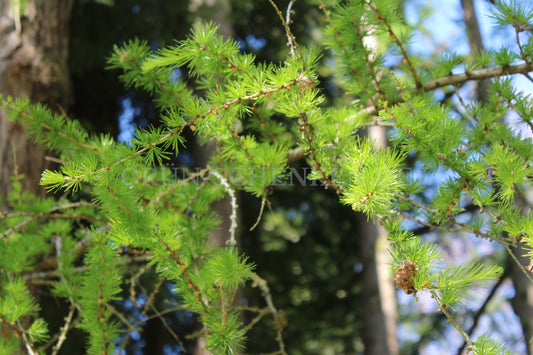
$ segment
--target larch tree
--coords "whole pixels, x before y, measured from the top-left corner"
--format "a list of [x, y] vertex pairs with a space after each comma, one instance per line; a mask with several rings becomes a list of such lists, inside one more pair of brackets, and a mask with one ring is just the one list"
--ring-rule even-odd
[[[392, 285], [412, 298], [428, 293], [440, 312], [474, 354], [510, 353], [505, 345], [486, 335], [474, 336], [463, 322], [464, 307], [470, 303], [471, 290], [506, 275], [502, 252], [531, 283], [533, 217], [529, 211], [533, 149], [531, 141], [532, 116], [530, 95], [515, 87], [513, 77], [533, 72], [533, 41], [530, 35], [533, 10], [514, 2], [495, 2], [492, 17], [496, 24], [514, 30], [514, 47], [485, 51], [479, 44], [466, 56], [450, 53], [427, 59], [411, 50], [413, 28], [399, 13], [397, 0], [318, 1], [315, 14], [324, 23], [317, 46], [306, 46], [291, 32], [291, 10], [285, 16], [274, 1], [268, 0], [290, 45], [283, 62], [258, 62], [253, 54], [241, 51], [238, 42], [221, 34], [212, 22], [196, 23], [186, 39], [155, 51], [144, 41], [134, 39], [116, 45], [107, 65], [121, 71], [120, 79], [126, 87], [141, 90], [152, 96], [163, 124], [138, 129], [129, 144], [119, 143], [109, 135], [88, 133], [76, 120], [68, 119], [58, 104], [59, 96], [46, 100], [38, 96], [42, 79], [23, 94], [2, 91], [1, 105], [13, 123], [23, 126], [30, 137], [55, 153], [60, 166], [42, 170], [39, 184], [55, 195], [42, 197], [23, 186], [21, 171], [14, 167], [11, 191], [5, 198], [1, 215], [0, 316], [6, 336], [0, 339], [1, 351], [11, 353], [23, 346], [30, 355], [45, 350], [57, 354], [74, 326], [86, 332], [89, 354], [111, 354], [124, 348], [130, 337], [144, 328], [149, 313], [158, 318], [162, 313], [153, 306], [163, 284], [172, 288], [166, 299], [170, 310], [194, 313], [204, 326], [195, 336], [204, 339], [209, 352], [225, 354], [246, 352], [246, 336], [257, 323], [269, 322], [268, 334], [277, 354], [288, 354], [283, 332], [289, 322], [273, 294], [277, 286], [262, 276], [262, 266], [237, 249], [238, 193], [254, 197], [261, 206], [258, 223], [264, 218], [265, 230], [280, 225], [280, 232], [297, 239], [299, 233], [287, 231], [291, 216], [267, 217], [272, 192], [294, 175], [290, 168], [304, 159], [311, 170], [303, 184], [322, 184], [337, 200], [374, 223], [360, 229], [371, 235], [386, 236], [391, 260], [390, 279], [383, 277], [382, 238], [358, 244], [375, 258], [362, 265], [376, 267], [373, 282], [381, 293]], [[439, 231], [438, 236], [450, 235], [488, 240], [501, 247], [488, 256], [473, 255], [459, 266], [444, 258], [441, 249], [445, 241], [423, 239], [421, 229]], [[39, 300], [28, 290], [28, 282], [48, 284], [52, 293], [68, 305], [66, 320], [49, 342], [49, 324], [40, 314]], [[164, 163], [184, 149], [187, 129], [203, 142], [216, 142], [208, 164], [200, 169], [169, 169]], [[398, 352], [385, 316], [395, 312], [379, 304], [383, 312], [368, 330], [379, 328], [385, 348], [371, 349], [378, 339], [368, 339], [362, 348], [356, 344], [331, 345], [352, 351]], [[223, 229], [224, 243], [214, 245], [208, 241], [220, 221], [211, 206], [224, 197], [230, 200], [229, 226]], [[25, 20], [52, 2], [9, 2], [25, 5], [8, 18], [17, 34], [25, 34]], [[139, 305], [136, 291], [142, 287], [140, 277], [150, 268], [158, 281]], [[329, 100], [320, 85], [319, 72], [330, 70], [337, 95]], [[478, 42], [471, 2], [463, 1], [471, 46]], [[239, 303], [238, 291], [257, 289], [262, 302], [250, 306]], [[319, 273], [335, 279], [335, 260], [321, 261]], [[422, 173], [442, 175], [446, 178], [429, 183], [419, 178]], [[36, 268], [43, 255], [54, 260], [45, 270]], [[476, 99], [469, 96], [468, 83], [479, 82]], [[129, 313], [117, 307], [128, 299], [135, 305]], [[313, 298], [312, 292], [290, 296], [303, 302]], [[527, 261], [516, 259], [513, 249], [523, 248]], [[55, 68], [51, 78], [62, 79], [64, 73]], [[346, 289], [334, 292], [338, 299], [346, 297]], [[58, 2], [67, 12], [71, 3]], [[523, 125], [523, 131], [515, 130], [515, 121]], [[309, 339], [305, 350], [317, 346]], [[52, 94], [54, 84], [44, 81]], [[181, 338], [173, 339], [185, 350]], [[368, 45], [373, 36], [378, 45]], [[383, 231], [368, 231], [378, 225]]]

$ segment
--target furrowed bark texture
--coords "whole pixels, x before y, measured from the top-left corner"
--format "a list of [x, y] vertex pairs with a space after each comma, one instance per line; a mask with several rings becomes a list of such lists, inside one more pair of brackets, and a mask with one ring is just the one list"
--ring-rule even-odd
[[[0, 0], [0, 94], [5, 98], [9, 95], [16, 98], [26, 98], [34, 102], [41, 102], [58, 112], [68, 109], [72, 97], [67, 64], [69, 21], [73, 0], [28, 0], [23, 8], [18, 7], [23, 1]], [[12, 176], [23, 173], [22, 184], [23, 190], [43, 195], [45, 190], [38, 185], [43, 170], [48, 167], [43, 146], [34, 143], [27, 139], [24, 127], [8, 122], [5, 110], [0, 110], [0, 208], [4, 207], [3, 201], [12, 187]], [[22, 323], [22, 327], [28, 328], [32, 318], [26, 317]], [[33, 284], [29, 291], [38, 298], [39, 291]]]
[[[16, 8], [17, 2], [9, 0], [0, 0], [0, 92], [4, 97], [8, 95], [20, 98], [27, 98], [34, 102], [41, 102], [47, 104], [53, 110], [60, 112], [67, 109], [71, 103], [71, 92], [67, 64], [69, 19], [73, 0], [28, 0], [23, 8]], [[11, 188], [11, 177], [13, 173], [24, 174], [23, 189], [35, 192], [42, 192], [38, 184], [42, 172], [45, 167], [45, 152], [42, 146], [31, 143], [26, 138], [23, 127], [7, 122], [6, 111], [0, 111], [0, 196], [5, 196]]]

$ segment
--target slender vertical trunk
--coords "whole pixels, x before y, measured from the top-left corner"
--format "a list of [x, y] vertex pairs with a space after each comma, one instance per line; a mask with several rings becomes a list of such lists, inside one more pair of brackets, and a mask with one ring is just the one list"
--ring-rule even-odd
[[[528, 250], [523, 247], [522, 244], [517, 244], [515, 249], [512, 251], [516, 258], [522, 264], [519, 265], [509, 257], [508, 266], [515, 291], [515, 296], [512, 300], [511, 304], [515, 313], [520, 320], [525, 341], [527, 355], [533, 355], [533, 284], [526, 274], [525, 266], [530, 265], [531, 259], [528, 255]], [[527, 198], [519, 191], [517, 198], [522, 215], [530, 213], [531, 206]]]
[[[378, 223], [369, 222], [365, 216], [361, 219], [359, 252], [363, 265], [363, 312], [364, 316], [362, 332], [362, 338], [365, 348], [365, 355], [397, 355], [399, 351], [396, 331], [397, 317], [396, 291], [393, 285], [390, 265], [391, 259], [387, 249], [388, 244], [386, 230]], [[385, 149], [387, 142], [386, 131], [384, 127], [375, 126], [367, 128], [367, 138], [375, 143], [376, 148]], [[377, 37], [372, 35], [364, 38], [364, 45], [373, 52], [377, 50]]]
[[[466, 27], [466, 31], [468, 36], [471, 53], [472, 56], [476, 51], [480, 52], [484, 50], [484, 47], [481, 35], [480, 29], [474, 4], [474, 0], [461, 0], [461, 4], [463, 9], [464, 19]], [[477, 91], [478, 99], [482, 102], [486, 102], [488, 98], [488, 92], [489, 80], [482, 80], [477, 82]]]
[[[219, 218], [221, 223], [216, 230], [210, 234], [208, 242], [210, 245], [222, 247], [226, 245], [226, 242], [229, 238], [231, 207], [231, 202], [229, 196], [226, 197], [214, 204], [212, 208]], [[212, 17], [213, 21], [219, 26], [218, 33], [228, 39], [233, 37], [233, 29], [228, 18], [231, 10], [231, 6], [228, 0], [215, 0], [210, 4], [213, 8]], [[196, 166], [205, 166], [216, 150], [216, 141], [210, 141], [204, 146], [195, 144], [193, 148], [193, 155]], [[204, 337], [199, 337], [196, 346], [194, 355], [208, 355], [209, 351], [206, 348], [206, 341]], [[205, 2], [201, 0], [191, 0], [193, 8], [197, 8]], [[207, 1], [204, 5], [209, 5]]]
[[[210, 236], [209, 243], [214, 246], [224, 246], [229, 237], [228, 233], [230, 225], [230, 219], [231, 209], [230, 200], [227, 196], [218, 202], [212, 207], [220, 218], [221, 224]], [[219, 26], [218, 33], [227, 39], [232, 38], [233, 34], [233, 30], [228, 18], [231, 7], [228, 0], [215, 0], [211, 6], [213, 7], [213, 21]], [[196, 141], [192, 148], [193, 152], [194, 162], [198, 167], [205, 167], [212, 156], [215, 152], [216, 148], [216, 141], [209, 141], [205, 146], [200, 146]], [[196, 7], [202, 4], [202, 0], [191, 0]]]
[[[0, 91], [1, 95], [29, 99], [33, 102], [42, 102], [59, 112], [68, 108], [71, 102], [71, 94], [67, 63], [69, 18], [73, 0], [34, 0], [24, 1], [0, 0]], [[23, 127], [8, 122], [5, 111], [0, 110], [0, 196], [5, 196], [11, 188], [11, 177], [13, 173], [24, 174], [22, 182], [24, 190], [41, 193], [38, 183], [45, 164], [43, 147], [29, 142], [26, 138]], [[24, 2], [24, 8], [20, 7]]]
[[[513, 261], [511, 259], [509, 266], [513, 283], [515, 290], [515, 297], [513, 298], [511, 303], [516, 315], [520, 318], [521, 324], [526, 346], [527, 355], [533, 354], [533, 286], [530, 280], [526, 276], [523, 269]], [[519, 245], [513, 252], [519, 261], [524, 265], [528, 265], [530, 261], [526, 255], [527, 251]]]
[[[399, 353], [396, 330], [397, 318], [396, 292], [393, 285], [391, 271], [388, 265], [391, 261], [387, 249], [388, 244], [386, 231], [380, 224], [368, 221], [364, 215], [361, 219], [359, 252], [363, 266], [363, 296], [364, 304], [362, 304], [364, 317], [362, 331], [362, 337], [365, 348], [365, 355], [395, 355]], [[368, 138], [376, 143], [377, 147], [386, 148], [386, 133], [384, 127], [371, 127], [368, 131]]]

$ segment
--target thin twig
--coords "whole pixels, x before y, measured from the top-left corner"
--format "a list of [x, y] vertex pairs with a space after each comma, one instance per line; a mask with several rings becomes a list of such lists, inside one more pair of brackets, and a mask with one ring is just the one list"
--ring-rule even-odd
[[256, 317], [249, 321], [247, 325], [243, 329], [247, 334], [250, 329], [252, 329], [254, 325], [258, 323], [264, 316], [270, 313], [270, 311], [268, 307], [263, 309], [258, 310], [252, 309], [244, 309], [239, 307], [238, 309], [240, 310], [244, 310], [253, 311], [257, 313]]
[[64, 176], [65, 182], [76, 180], [81, 180], [93, 174], [103, 173], [112, 169], [110, 168], [117, 166], [143, 154], [152, 148], [161, 144], [180, 132], [187, 127], [193, 126], [197, 121], [202, 119], [211, 114], [216, 115], [219, 110], [226, 110], [231, 106], [245, 101], [252, 100], [278, 92], [282, 90], [289, 90], [293, 85], [298, 85], [299, 81], [298, 79], [294, 79], [273, 89], [264, 89], [254, 94], [246, 95], [224, 103], [216, 107], [212, 107], [203, 113], [195, 116], [185, 123], [169, 132], [155, 141], [138, 150], [134, 153], [114, 162], [108, 166], [75, 176]]
[[222, 287], [219, 287], [221, 295], [222, 316], [223, 318], [222, 317], [221, 333], [224, 334], [224, 331], [226, 323], [227, 316], [226, 309], [225, 301], [224, 292]]
[[[185, 353], [185, 347], [182, 340], [178, 336], [171, 328], [163, 317], [164, 314], [170, 313], [183, 308], [184, 307], [179, 307], [163, 310], [165, 311], [158, 311], [152, 302], [149, 303], [147, 303], [152, 311], [154, 311], [154, 315], [148, 316], [144, 319], [138, 321], [135, 325], [148, 321], [148, 320], [158, 318], [169, 333], [180, 346], [183, 353]], [[148, 293], [142, 288], [144, 293]], [[148, 313], [144, 313], [145, 315]]]
[[28, 354], [33, 355], [38, 355], [38, 354], [32, 347], [27, 337], [26, 333], [20, 325], [18, 325], [21, 331], [20, 332], [22, 339], [27, 351], [28, 351]]
[[132, 305], [135, 305], [135, 301], [136, 295], [135, 286], [137, 281], [143, 273], [145, 273], [150, 267], [150, 265], [142, 265], [144, 266], [140, 267], [138, 271], [131, 277], [129, 281], [130, 285], [130, 300], [132, 303]]
[[486, 68], [479, 69], [460, 74], [451, 75], [435, 79], [422, 84], [420, 91], [430, 91], [450, 85], [456, 85], [464, 83], [468, 81], [475, 80], [475, 81], [506, 75], [510, 75], [520, 73], [528, 73], [533, 71], [533, 62], [529, 62], [517, 65]]
[[[63, 343], [66, 339], [66, 334], [71, 326], [72, 319], [76, 308], [74, 300], [70, 297], [70, 306], [69, 313], [66, 318], [64, 326], [61, 328], [59, 337], [57, 342], [52, 349], [52, 355], [56, 355], [61, 347]], [[57, 268], [61, 270], [63, 266], [60, 260], [62, 249], [62, 245], [63, 239], [59, 236], [57, 236], [54, 241], [55, 241], [55, 246], [57, 262]], [[67, 281], [63, 275], [60, 275], [61, 279], [63, 279], [64, 283], [68, 287], [70, 293], [70, 286]]]
[[12, 234], [25, 227], [33, 221], [38, 220], [43, 218], [58, 219], [85, 219], [89, 221], [96, 221], [95, 217], [89, 216], [84, 216], [80, 214], [75, 213], [71, 214], [66, 213], [60, 214], [52, 213], [60, 210], [82, 206], [98, 207], [98, 205], [90, 203], [82, 202], [78, 202], [60, 206], [56, 206], [52, 208], [47, 212], [38, 213], [33, 215], [29, 213], [24, 212], [14, 213], [13, 214], [5, 213], [0, 212], [0, 219], [8, 218], [13, 217], [30, 216], [29, 218], [6, 230], [0, 234], [0, 239], [4, 239], [6, 243], [8, 240], [8, 236]]
[[525, 268], [520, 262], [514, 254], [508, 245], [505, 245], [506, 249], [506, 250], [511, 257], [514, 261], [518, 267], [526, 276], [531, 283], [533, 283], [533, 279], [529, 273]]
[[[307, 151], [300, 147], [296, 147], [290, 151], [287, 156], [287, 164], [290, 164], [296, 161], [300, 160], [304, 158], [308, 155]], [[362, 123], [362, 127], [376, 126], [385, 127], [392, 127], [396, 126], [392, 123], [381, 121], [377, 118], [370, 121]], [[368, 115], [375, 111], [375, 107], [371, 106], [373, 107], [368, 107], [360, 110], [356, 115]]]
[[[498, 77], [505, 75], [520, 74], [526, 74], [533, 71], [533, 62], [522, 63], [524, 64], [487, 68], [483, 68], [467, 72], [460, 74], [450, 75], [434, 79], [422, 84], [421, 88], [414, 88], [416, 89], [406, 91], [406, 93], [426, 92], [436, 90], [448, 86], [461, 85], [469, 81], [476, 81]], [[380, 107], [371, 106], [364, 109], [366, 114], [373, 116], [378, 115]], [[389, 104], [396, 104], [406, 101], [401, 97], [398, 101], [389, 101]]]
[[[500, 277], [494, 285], [485, 300], [482, 305], [475, 314], [473, 318], [473, 323], [468, 332], [468, 335], [471, 336], [478, 324], [480, 318], [484, 313], [488, 304], [493, 297], [496, 293], [498, 289], [503, 283], [507, 277], [507, 269]], [[458, 350], [457, 355], [461, 355], [466, 347], [467, 345], [466, 340]]]
[[166, 279], [162, 277], [161, 276], [153, 291], [146, 302], [145, 306], [143, 310], [143, 314], [146, 315], [148, 310], [149, 306], [152, 305], [156, 295]]
[[[40, 280], [45, 279], [61, 277], [62, 275], [61, 273], [53, 270], [47, 270], [49, 271], [36, 272], [24, 275], [23, 279], [33, 283], [37, 283], [36, 280]], [[123, 262], [127, 264], [131, 264], [139, 262], [145, 262], [151, 256], [146, 254], [147, 255], [134, 255], [130, 257], [124, 258]], [[86, 266], [80, 266], [72, 269], [73, 273], [81, 273], [87, 270]]]
[[297, 42], [295, 37], [290, 30], [290, 29], [281, 12], [273, 0], [269, 0], [270, 3], [274, 8], [276, 12], [280, 18], [287, 34], [292, 40], [294, 46], [298, 52], [299, 55], [302, 62], [302, 68], [304, 72], [306, 70], [306, 66], [304, 57]]
[[263, 293], [263, 296], [267, 304], [268, 309], [273, 316], [276, 327], [276, 339], [279, 345], [279, 354], [283, 355], [287, 355], [284, 344], [282, 334], [282, 330], [285, 325], [285, 321], [284, 317], [276, 308], [273, 303], [271, 294], [266, 281], [260, 277], [256, 273], [252, 278], [255, 285], [259, 287]]
[[308, 123], [307, 115], [305, 111], [300, 111], [300, 129], [307, 145], [307, 149], [311, 157], [315, 164], [315, 169], [319, 171], [323, 179], [326, 188], [331, 187], [336, 191], [338, 195], [344, 194], [341, 187], [332, 182], [330, 178], [326, 174], [322, 167], [321, 163], [318, 159], [315, 153], [316, 149], [313, 144], [313, 130], [312, 126]]
[[249, 229], [249, 231], [253, 231], [257, 226], [260, 222], [261, 218], [263, 214], [264, 209], [266, 200], [267, 200], [266, 195], [266, 191], [265, 193], [262, 197], [262, 199], [260, 211], [257, 219], [253, 226]]
[[0, 315], [0, 323], [4, 323], [10, 327], [15, 333], [14, 335], [17, 337], [21, 337], [26, 348], [26, 349], [30, 355], [38, 355], [32, 347], [27, 338], [26, 333], [25, 335], [26, 332], [22, 326], [19, 322], [8, 321], [3, 315]]
[[200, 192], [203, 188], [207, 185], [208, 179], [203, 179], [202, 184], [198, 185], [195, 190], [195, 192], [191, 199], [190, 199], [187, 207], [185, 211], [186, 214], [192, 211], [193, 205], [196, 202]]
[[376, 6], [369, 1], [367, 4], [375, 14], [378, 21], [384, 23], [390, 36], [396, 43], [399, 47], [402, 54], [404, 60], [407, 64], [415, 82], [417, 88], [420, 88], [422, 86], [415, 69], [408, 55], [404, 45], [397, 36], [390, 25], [387, 20]]
[[[95, 151], [101, 154], [104, 154], [101, 150], [96, 147], [88, 145], [73, 138], [64, 133], [55, 131], [56, 134], [70, 142], [83, 148]], [[9, 108], [30, 119], [35, 121], [35, 117], [25, 111], [20, 109], [12, 102], [5, 99], [1, 99], [2, 104]], [[52, 127], [47, 124], [43, 122], [40, 122], [41, 127], [46, 130], [52, 131]]]
[[102, 339], [103, 344], [104, 344], [102, 348], [102, 355], [107, 355], [107, 341], [108, 343], [106, 332], [106, 328], [104, 325], [106, 318], [103, 309], [103, 276], [100, 276], [100, 279], [98, 287], [98, 308], [99, 319], [101, 327]]
[[462, 335], [465, 341], [469, 347], [473, 348], [474, 345], [471, 340], [469, 336], [462, 328], [462, 327], [457, 324], [453, 316], [450, 314], [447, 306], [441, 302], [441, 300], [439, 296], [435, 290], [430, 290], [432, 297], [436, 300], [439, 305], [440, 309], [446, 317], [447, 318], [449, 323], [451, 323], [456, 330]]
[[193, 281], [189, 273], [185, 264], [181, 261], [176, 253], [168, 244], [165, 240], [159, 238], [159, 240], [165, 247], [170, 254], [172, 258], [180, 268], [183, 273], [187, 279], [189, 287], [193, 289], [194, 293], [198, 300], [201, 306], [206, 310], [208, 305], [203, 301], [200, 289]]
[[132, 324], [131, 324], [125, 316], [109, 303], [106, 303], [105, 305], [107, 309], [108, 309], [124, 323], [127, 327], [129, 331], [137, 331], [137, 328]]

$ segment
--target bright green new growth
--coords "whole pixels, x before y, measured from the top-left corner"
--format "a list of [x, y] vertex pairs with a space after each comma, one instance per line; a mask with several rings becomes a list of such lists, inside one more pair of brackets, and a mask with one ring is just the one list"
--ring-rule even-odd
[[[519, 243], [533, 251], [532, 215], [519, 211], [521, 193], [531, 185], [533, 144], [510, 127], [505, 118], [514, 111], [519, 122], [533, 128], [530, 96], [518, 91], [507, 74], [526, 73], [533, 69], [533, 40], [519, 44], [517, 54], [504, 48], [465, 59], [454, 54], [444, 55], [428, 69], [409, 51], [410, 30], [388, 1], [355, 1], [348, 4], [328, 4], [327, 52], [335, 61], [341, 88], [350, 99], [326, 108], [315, 71], [322, 52], [302, 47], [282, 64], [256, 63], [253, 55], [242, 53], [235, 41], [218, 36], [213, 24], [196, 25], [188, 39], [153, 53], [146, 43], [134, 40], [115, 48], [108, 67], [121, 69], [124, 85], [149, 92], [162, 113], [163, 127], [138, 130], [130, 145], [119, 143], [107, 136], [91, 136], [78, 123], [23, 100], [2, 100], [14, 121], [26, 123], [30, 137], [56, 151], [63, 163], [57, 171], [44, 170], [41, 182], [49, 191], [82, 191], [92, 197], [90, 202], [42, 199], [23, 193], [15, 178], [15, 189], [5, 202], [17, 213], [1, 214], [2, 291], [0, 301], [0, 319], [21, 334], [25, 346], [34, 347], [46, 337], [46, 324], [38, 318], [26, 332], [17, 324], [23, 315], [34, 315], [39, 311], [19, 275], [31, 268], [33, 255], [47, 251], [47, 243], [56, 243], [55, 294], [67, 299], [82, 318], [80, 326], [89, 334], [90, 354], [111, 354], [124, 326], [112, 316], [111, 302], [117, 298], [124, 284], [126, 263], [144, 260], [155, 266], [159, 277], [172, 281], [184, 307], [200, 316], [209, 348], [215, 352], [233, 354], [244, 348], [246, 335], [234, 297], [239, 287], [248, 287], [248, 279], [261, 288], [276, 324], [280, 353], [285, 353], [281, 336], [282, 324], [263, 280], [254, 273], [255, 266], [236, 250], [229, 230], [226, 248], [212, 247], [206, 241], [219, 222], [208, 206], [239, 188], [261, 198], [292, 161], [305, 157], [313, 170], [310, 179], [322, 179], [327, 188], [337, 191], [341, 202], [383, 224], [388, 229], [395, 272], [402, 261], [411, 260], [417, 271], [406, 278], [416, 292], [430, 292], [444, 314], [460, 332], [453, 313], [466, 301], [471, 285], [500, 276], [503, 268], [474, 261], [460, 266], [445, 265], [437, 247], [406, 231], [400, 222], [406, 219], [427, 227], [459, 233], [467, 233], [499, 242], [509, 248]], [[183, 131], [188, 126], [202, 142], [216, 141], [217, 149], [206, 169], [178, 178], [161, 165], [184, 145]], [[433, 90], [456, 90], [467, 81], [491, 79], [490, 100], [485, 103], [461, 100], [459, 109], [447, 101], [437, 102]], [[448, 176], [427, 204], [423, 199], [424, 187], [405, 171], [407, 157], [415, 159], [429, 172], [445, 172]], [[494, 17], [500, 26], [513, 26], [518, 34], [531, 25], [532, 12], [513, 5], [499, 5]], [[366, 138], [358, 138], [359, 130], [372, 125], [391, 127], [391, 146], [382, 149]], [[500, 354], [505, 348], [484, 336], [472, 342], [463, 330], [465, 340], [475, 354]], [[456, 218], [469, 200], [476, 206], [480, 219], [460, 223]], [[171, 71], [178, 67], [196, 80], [195, 92], [183, 81], [171, 80]], [[383, 56], [392, 53], [403, 57], [402, 63], [392, 70], [383, 66]], [[86, 249], [82, 271], [74, 267], [81, 245]], [[375, 50], [365, 44], [365, 39], [375, 35], [380, 46]], [[74, 226], [79, 219], [92, 224], [90, 230]], [[2, 349], [13, 347], [11, 340], [0, 340]], [[451, 75], [452, 69], [461, 69], [465, 74]]]

